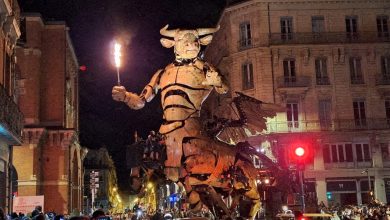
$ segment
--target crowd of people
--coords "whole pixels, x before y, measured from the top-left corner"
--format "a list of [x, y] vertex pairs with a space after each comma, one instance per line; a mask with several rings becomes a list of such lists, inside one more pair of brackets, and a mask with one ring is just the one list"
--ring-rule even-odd
[[209, 219], [213, 220], [214, 219], [212, 214], [211, 213], [206, 207], [202, 208], [200, 212], [194, 213], [188, 210], [180, 209], [176, 207], [172, 207], [174, 208], [167, 208], [164, 210], [160, 209], [154, 210], [143, 210], [141, 209], [133, 210], [120, 216], [122, 217], [120, 218], [114, 217], [114, 220], [117, 219], [126, 219], [135, 220], [140, 219], [161, 220], [178, 219], [192, 217], [204, 217], [205, 219]]
[[319, 204], [319, 208], [321, 213], [327, 213], [332, 215], [334, 220], [364, 220], [368, 219], [377, 220], [390, 220], [390, 205], [386, 205], [382, 203], [377, 200], [373, 200], [372, 202], [366, 205], [361, 205], [357, 206], [353, 205], [348, 205], [342, 206], [338, 204], [331, 206], [327, 207], [322, 203]]
[[[167, 220], [181, 218], [189, 217], [188, 213], [178, 209], [163, 210], [159, 209], [156, 211], [152, 211], [148, 212], [144, 210], [139, 209], [130, 211], [126, 213], [115, 214], [111, 215], [109, 213], [105, 213], [101, 208], [93, 212], [92, 215], [83, 215], [79, 214], [67, 215], [58, 214], [51, 212], [44, 213], [41, 206], [37, 206], [31, 213], [23, 214], [25, 213], [16, 213], [14, 212], [8, 215], [0, 208], [0, 220], [139, 220], [143, 219], [154, 220]], [[203, 211], [201, 214], [208, 219], [212, 219], [209, 212]]]

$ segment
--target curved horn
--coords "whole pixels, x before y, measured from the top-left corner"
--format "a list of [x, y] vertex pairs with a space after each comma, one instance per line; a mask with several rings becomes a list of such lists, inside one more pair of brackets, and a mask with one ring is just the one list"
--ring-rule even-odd
[[172, 37], [172, 39], [175, 35], [177, 30], [167, 30], [169, 25], [168, 24], [161, 29], [160, 30], [160, 34], [167, 37]]
[[200, 36], [214, 33], [220, 29], [220, 25], [219, 25], [215, 28], [198, 28], [197, 31], [199, 35]]

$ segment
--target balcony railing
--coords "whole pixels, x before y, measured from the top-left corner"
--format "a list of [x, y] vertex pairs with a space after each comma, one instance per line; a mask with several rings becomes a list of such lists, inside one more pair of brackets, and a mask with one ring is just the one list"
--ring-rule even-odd
[[370, 159], [370, 161], [360, 162], [356, 161], [356, 158], [355, 161], [351, 162], [337, 162], [325, 163], [325, 168], [326, 170], [335, 169], [355, 169], [368, 168], [372, 167], [372, 163]]
[[376, 85], [390, 85], [390, 74], [378, 74], [376, 77]]
[[365, 83], [363, 78], [361, 77], [353, 77], [355, 78], [351, 78], [351, 84], [364, 84]]
[[237, 42], [238, 50], [239, 51], [264, 46], [268, 46], [269, 35], [267, 34], [260, 34], [259, 38], [253, 38], [243, 39]]
[[329, 77], [317, 77], [316, 80], [316, 84], [319, 85], [330, 85], [330, 82]]
[[288, 77], [282, 76], [283, 77], [278, 77], [277, 80], [278, 88], [282, 88], [297, 87], [309, 87], [311, 82], [310, 83], [311, 78], [308, 76], [292, 76]]
[[270, 34], [270, 45], [291, 44], [310, 44], [343, 43], [362, 43], [385, 42], [390, 42], [390, 38], [389, 35], [383, 34], [376, 32], [358, 32], [354, 33], [340, 32], [326, 32], [318, 33], [307, 32], [303, 33], [290, 33], [286, 38], [286, 34], [278, 33], [274, 33]]
[[23, 127], [23, 122], [24, 118], [16, 103], [8, 95], [4, 88], [0, 85], [0, 134], [8, 138], [12, 145], [21, 143], [21, 135]]
[[312, 120], [288, 122], [289, 121], [275, 122], [267, 122], [267, 133], [276, 133], [299, 132], [309, 132], [332, 131], [345, 131], [368, 130], [377, 130], [390, 129], [390, 120], [386, 119], [380, 119], [368, 118], [363, 121], [361, 120], [357, 121], [352, 119], [348, 120], [336, 120], [328, 121]]

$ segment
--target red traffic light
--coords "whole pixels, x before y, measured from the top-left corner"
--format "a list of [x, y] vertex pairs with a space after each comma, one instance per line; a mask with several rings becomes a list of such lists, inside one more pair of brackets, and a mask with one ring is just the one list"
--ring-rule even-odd
[[88, 68], [84, 65], [81, 65], [79, 68], [79, 70], [85, 72], [87, 69]]
[[309, 161], [306, 161], [312, 157], [311, 155], [312, 153], [310, 150], [308, 146], [308, 144], [302, 143], [292, 143], [289, 149], [289, 152], [290, 162], [301, 163], [306, 163]]
[[295, 148], [294, 152], [296, 156], [300, 157], [304, 157], [306, 152], [305, 153], [305, 149], [302, 147], [299, 146]]

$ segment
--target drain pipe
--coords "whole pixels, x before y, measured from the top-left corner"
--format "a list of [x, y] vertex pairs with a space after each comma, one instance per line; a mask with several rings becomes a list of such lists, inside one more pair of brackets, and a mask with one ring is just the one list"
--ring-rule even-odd
[[[272, 84], [272, 89], [273, 99], [273, 103], [276, 103], [275, 90], [275, 79], [274, 72], [273, 61], [274, 63], [272, 48], [270, 47], [271, 55], [271, 66]], [[270, 13], [270, 8], [269, 4], [270, 4], [268, 1], [267, 5], [268, 23], [268, 31], [269, 29], [268, 36], [268, 45], [270, 46], [271, 38], [271, 30]]]

